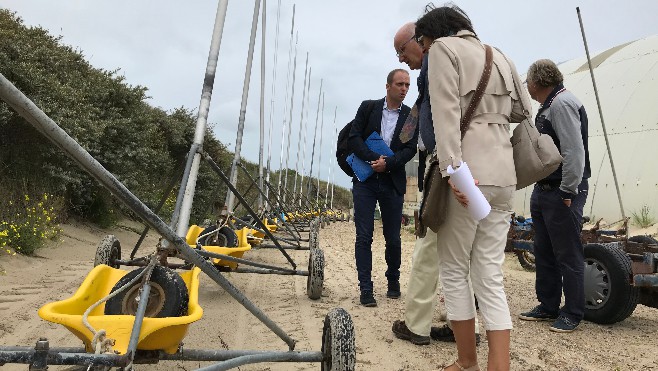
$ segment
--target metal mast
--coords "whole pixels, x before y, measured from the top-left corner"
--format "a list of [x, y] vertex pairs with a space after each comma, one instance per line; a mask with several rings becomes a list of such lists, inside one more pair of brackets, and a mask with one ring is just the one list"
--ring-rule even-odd
[[188, 160], [181, 185], [181, 192], [184, 188], [184, 193], [179, 195], [172, 220], [172, 226], [177, 223], [176, 233], [182, 237], [186, 235], [188, 229], [189, 219], [193, 201], [201, 156], [197, 151], [202, 146], [207, 125], [207, 120], [215, 77], [219, 52], [228, 3], [228, 0], [220, 0], [218, 5], [205, 74], [206, 78], [204, 79], [199, 107], [193, 144], [188, 155]]
[[295, 174], [293, 192], [293, 196], [297, 193], [297, 182], [299, 170], [299, 165], [301, 148], [303, 123], [304, 115], [305, 101], [307, 90], [308, 65], [308, 61], [309, 53], [307, 52], [305, 72], [304, 80], [303, 85], [302, 106], [300, 112], [300, 125], [299, 129], [298, 138], [297, 157], [295, 167]]
[[[277, 72], [278, 50], [279, 33], [280, 15], [281, 0], [278, 0], [276, 28], [275, 35], [274, 57], [273, 66], [273, 77], [271, 89], [270, 113], [268, 135], [268, 148], [266, 181], [269, 183], [271, 171], [272, 134], [273, 122], [273, 116], [276, 88]], [[265, 190], [266, 195], [265, 208], [268, 208], [267, 199], [269, 196], [269, 186]]]
[[[243, 87], [242, 99], [239, 118], [234, 158], [232, 163], [230, 177], [230, 184], [237, 185], [237, 165], [240, 160], [240, 156], [246, 111], [247, 100], [249, 91], [249, 87], [255, 40], [258, 22], [258, 16], [261, 0], [255, 0], [254, 11], [252, 22], [251, 34], [248, 52], [247, 62]], [[232, 213], [235, 196], [232, 192], [228, 192], [226, 201], [227, 211], [230, 215]]]
[[[284, 105], [283, 124], [282, 129], [281, 146], [279, 168], [279, 172], [277, 188], [280, 198], [282, 195], [281, 189], [282, 183], [283, 159], [284, 158], [285, 144], [286, 121], [285, 118], [287, 111], [288, 107]], [[292, 25], [290, 35], [290, 41], [288, 59], [287, 77], [286, 82], [286, 92], [284, 102], [286, 102], [288, 98], [291, 68], [292, 64], [292, 57], [294, 29], [295, 11], [295, 5], [293, 5]]]
[[321, 83], [318, 97], [318, 101], [316, 113], [316, 117], [315, 130], [314, 138], [312, 147], [311, 160], [309, 174], [307, 184], [307, 192], [310, 198], [310, 194], [311, 176], [312, 176], [314, 160], [315, 146], [317, 134], [319, 116], [321, 99], [322, 95], [322, 91], [323, 79], [321, 79]]
[[601, 106], [596, 83], [592, 66], [589, 51], [579, 7], [576, 8], [579, 20], [583, 40], [588, 62], [588, 64], [592, 81], [596, 99], [599, 113], [604, 134], [605, 141], [610, 162], [612, 172], [614, 180], [619, 203], [622, 217], [622, 218], [626, 219], [620, 190], [611, 150], [608, 137]]
[[[327, 207], [327, 203], [329, 196], [329, 185], [332, 173], [333, 157], [334, 156], [330, 156], [330, 160], [329, 165], [327, 179], [325, 195], [325, 201], [324, 205], [325, 209]], [[333, 126], [335, 130], [336, 124], [337, 105], [334, 114]], [[332, 149], [336, 147], [336, 144], [334, 144], [335, 138], [332, 138], [330, 150], [330, 154]]]
[[[267, 7], [266, 0], [263, 0], [262, 23], [261, 44], [261, 80], [260, 103], [260, 132], [259, 155], [259, 188], [263, 190], [263, 172], [264, 152], [265, 130], [265, 105], [264, 101], [265, 97], [265, 58], [266, 26], [266, 11]], [[264, 208], [263, 201], [264, 203], [263, 195], [259, 192], [258, 203], [259, 212], [263, 212]]]
[[319, 153], [318, 169], [317, 176], [316, 202], [317, 204], [319, 200], [320, 175], [321, 167], [322, 150], [323, 134], [324, 111], [325, 106], [324, 99], [324, 94], [323, 92], [322, 99], [322, 114], [321, 118], [320, 135], [320, 142], [318, 151]]
[[290, 140], [292, 124], [292, 119], [294, 104], [295, 83], [296, 79], [296, 65], [297, 53], [298, 37], [298, 33], [296, 33], [295, 40], [295, 54], [293, 63], [292, 78], [291, 92], [289, 112], [288, 139], [288, 146], [286, 152], [285, 174], [284, 181], [284, 190], [286, 190], [283, 195], [284, 202], [288, 187], [288, 175], [291, 140]]

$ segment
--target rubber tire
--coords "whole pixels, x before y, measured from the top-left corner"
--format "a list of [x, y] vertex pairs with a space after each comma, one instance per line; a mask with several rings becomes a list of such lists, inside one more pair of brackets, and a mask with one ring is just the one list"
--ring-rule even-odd
[[[591, 243], [584, 245], [585, 267], [584, 277], [585, 281], [585, 308], [584, 319], [599, 324], [611, 324], [619, 322], [630, 316], [636, 308], [639, 298], [639, 289], [632, 285], [631, 279], [632, 275], [630, 258], [618, 247], [618, 243], [611, 243], [603, 244]], [[595, 303], [598, 299], [601, 303]]]
[[324, 274], [324, 252], [320, 249], [314, 248], [309, 251], [309, 256], [307, 284], [307, 296], [314, 301], [320, 299], [323, 290]]
[[[213, 235], [208, 235], [198, 240], [201, 245], [213, 246], [232, 247], [238, 247], [238, 236], [234, 230], [227, 226], [224, 226], [219, 229], [217, 236]], [[202, 231], [200, 235], [213, 232], [217, 230], [217, 226], [211, 226], [206, 228]], [[223, 242], [225, 246], [221, 244]]]
[[121, 260], [121, 248], [120, 243], [116, 236], [112, 235], [106, 235], [100, 242], [97, 248], [94, 263], [94, 267], [103, 264], [107, 265], [114, 268], [119, 268], [119, 264], [114, 263], [115, 260]]
[[648, 244], [649, 245], [658, 245], [658, 240], [648, 235], [637, 235], [635, 236], [629, 237], [628, 241], [632, 242]]
[[319, 247], [319, 237], [317, 232], [313, 230], [310, 230], [309, 233], [309, 247], [310, 249], [314, 249]]
[[534, 272], [536, 271], [536, 267], [534, 254], [528, 251], [524, 250], [518, 250], [520, 251], [515, 251], [515, 253], [518, 259], [521, 266], [527, 271]]
[[[184, 281], [174, 270], [164, 266], [155, 266], [151, 276], [151, 293], [159, 292], [164, 298], [160, 309], [155, 313], [149, 313], [149, 308], [147, 305], [147, 317], [156, 318], [185, 316], [187, 312], [189, 299], [189, 294]], [[130, 287], [106, 302], [104, 313], [107, 315], [119, 315], [121, 314], [134, 315], [134, 313], [124, 313], [123, 308], [124, 298], [131, 300], [125, 297], [133, 292], [139, 295], [134, 290], [142, 284], [142, 280], [140, 279]], [[119, 289], [137, 276], [145, 267], [130, 272], [120, 279], [111, 290], [111, 293]]]
[[356, 353], [354, 327], [351, 317], [348, 312], [341, 308], [333, 308], [326, 316], [324, 322], [322, 340], [322, 347], [323, 359], [321, 366], [321, 371], [351, 371], [355, 370], [356, 360]]

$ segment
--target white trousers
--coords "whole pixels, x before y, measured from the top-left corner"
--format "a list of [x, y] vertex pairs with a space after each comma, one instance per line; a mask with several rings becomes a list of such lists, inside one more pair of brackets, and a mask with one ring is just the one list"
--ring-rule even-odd
[[[492, 207], [490, 214], [479, 222], [475, 221], [464, 207], [453, 197], [449, 197], [448, 218], [438, 231], [437, 247], [440, 265], [441, 282], [444, 292], [448, 320], [468, 320], [474, 318], [476, 314], [473, 296], [473, 290], [477, 298], [485, 330], [505, 330], [513, 328], [503, 284], [502, 266], [505, 258], [504, 251], [510, 222], [511, 208], [511, 199], [516, 187], [478, 186]], [[472, 289], [469, 284], [469, 277], [472, 284]]]
[[[434, 311], [437, 305], [439, 286], [439, 258], [437, 240], [437, 234], [428, 229], [425, 237], [417, 239], [412, 257], [412, 265], [405, 302], [406, 306], [405, 311], [405, 323], [411, 332], [422, 336], [429, 336], [431, 328]], [[476, 316], [476, 327], [475, 332], [479, 334], [479, 324]], [[449, 320], [447, 325], [451, 326]]]

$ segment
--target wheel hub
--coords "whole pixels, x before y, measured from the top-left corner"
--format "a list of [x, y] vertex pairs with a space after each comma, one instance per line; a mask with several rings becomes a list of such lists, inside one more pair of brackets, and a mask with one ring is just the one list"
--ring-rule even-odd
[[606, 267], [598, 261], [593, 259], [585, 259], [584, 278], [584, 283], [585, 305], [587, 309], [598, 309], [604, 307], [609, 298], [611, 287], [611, 283], [609, 279], [608, 271]]
[[[145, 313], [145, 317], [156, 317], [164, 307], [165, 293], [162, 287], [157, 283], [151, 282], [151, 288]], [[122, 304], [122, 314], [129, 315], [134, 315], [136, 314], [141, 292], [141, 285], [135, 285], [130, 288], [124, 297]]]

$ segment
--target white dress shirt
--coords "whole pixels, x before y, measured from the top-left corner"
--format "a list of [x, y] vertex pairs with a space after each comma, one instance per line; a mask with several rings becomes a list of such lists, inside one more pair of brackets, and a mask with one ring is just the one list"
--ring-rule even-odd
[[397, 109], [389, 109], [387, 106], [387, 102], [385, 97], [382, 116], [381, 127], [381, 135], [385, 143], [390, 147], [393, 136], [398, 119], [401, 108], [401, 104]]

